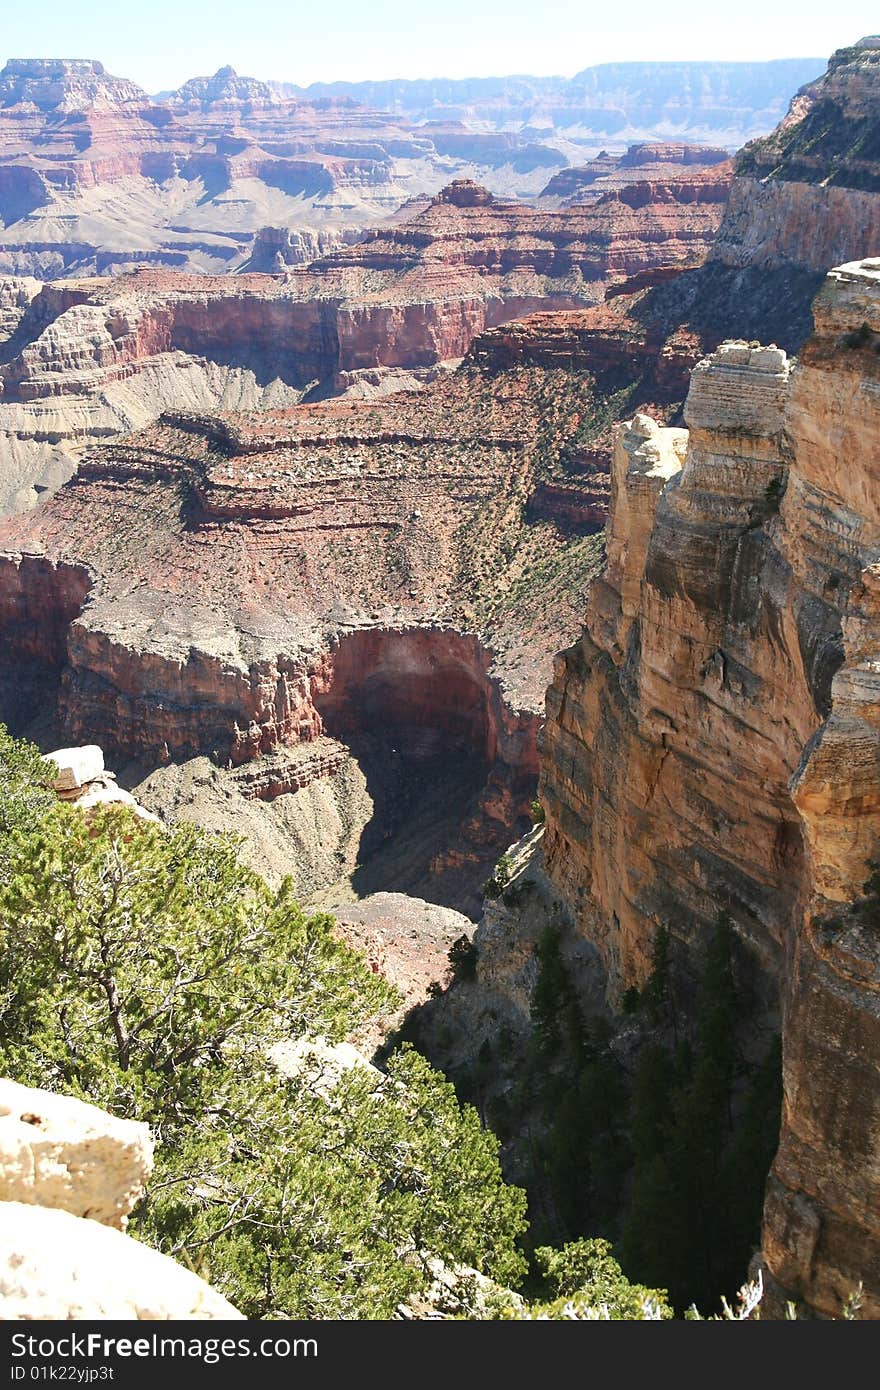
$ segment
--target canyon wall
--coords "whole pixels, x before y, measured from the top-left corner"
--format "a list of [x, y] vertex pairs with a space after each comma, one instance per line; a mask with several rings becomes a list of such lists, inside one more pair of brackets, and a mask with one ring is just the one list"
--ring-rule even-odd
[[[666, 390], [666, 400], [680, 402], [687, 388], [686, 377], [697, 360], [729, 337], [777, 344], [790, 353], [798, 352], [812, 329], [809, 305], [832, 265], [874, 255], [880, 246], [880, 166], [876, 133], [880, 116], [880, 40], [871, 37], [833, 54], [825, 74], [796, 93], [786, 116], [772, 133], [747, 145], [733, 160], [734, 175], [718, 232], [703, 264], [695, 267], [647, 267], [606, 288], [605, 301], [550, 324], [545, 317], [503, 329], [479, 345], [484, 355], [511, 352], [522, 360], [569, 351], [617, 366], [643, 378], [650, 391]], [[584, 167], [562, 170], [543, 190], [551, 204], [561, 195], [589, 201], [624, 177], [672, 178], [683, 192], [689, 181], [686, 146], [635, 147], [617, 162], [604, 152]], [[726, 177], [724, 164], [706, 164], [701, 171], [706, 195], [706, 179]], [[588, 205], [600, 206], [607, 194]]]
[[392, 372], [428, 373], [465, 355], [481, 331], [537, 309], [563, 309], [600, 301], [606, 289], [630, 276], [701, 263], [721, 219], [728, 184], [719, 166], [707, 166], [704, 181], [625, 183], [588, 208], [544, 210], [500, 201], [469, 179], [456, 181], [394, 224], [311, 264], [272, 274], [188, 275], [146, 268], [114, 279], [66, 280], [37, 287], [33, 281], [0, 281], [0, 313], [8, 325], [6, 343], [0, 342], [0, 435], [6, 455], [0, 477], [0, 512], [23, 509], [68, 479], [86, 442], [144, 425], [164, 409], [251, 408], [292, 404], [301, 398], [352, 389], [368, 394], [388, 388]]
[[[370, 808], [363, 775], [406, 830], [402, 807], [411, 786], [426, 793], [448, 775], [462, 806], [456, 821], [436, 805], [437, 841], [422, 846], [436, 879], [469, 865], [468, 906], [498, 854], [527, 820], [537, 781], [536, 734], [553, 652], [574, 634], [600, 546], [565, 517], [534, 515], [529, 500], [588, 418], [592, 379], [567, 368], [516, 368], [490, 376], [469, 364], [417, 390], [365, 400], [334, 398], [288, 409], [214, 414], [175, 412], [131, 436], [90, 449], [76, 477], [38, 508], [3, 521], [0, 577], [0, 716], [22, 733], [35, 716], [54, 723], [52, 742], [100, 742], [121, 772], [133, 760], [132, 787], [165, 772], [139, 799], [174, 816], [197, 801], [217, 827], [245, 821], [259, 831], [260, 805], [296, 799], [303, 824], [289, 825], [281, 809], [265, 826], [273, 866], [282, 860], [283, 838], [298, 846], [298, 881], [322, 889], [334, 868], [353, 869]], [[324, 849], [309, 817], [316, 807], [322, 818]]]
[[546, 868], [572, 910], [581, 933], [598, 946], [609, 972], [611, 996], [646, 980], [656, 929], [668, 925], [685, 975], [719, 909], [729, 912], [764, 999], [782, 995], [785, 1103], [780, 1147], [768, 1187], [764, 1239], [771, 1307], [791, 1296], [822, 1316], [839, 1314], [843, 1300], [863, 1279], [867, 1317], [880, 1313], [880, 1222], [876, 1219], [880, 1110], [875, 1066], [879, 992], [877, 939], [857, 923], [836, 934], [822, 927], [828, 909], [858, 899], [879, 832], [873, 571], [880, 534], [873, 470], [880, 422], [880, 262], [866, 261], [832, 271], [814, 305], [815, 331], [794, 369], [782, 350], [727, 343], [695, 369], [685, 411], [690, 433], [682, 469], [682, 435], [640, 417], [621, 429], [615, 448], [607, 568], [591, 594], [584, 636], [557, 660], [543, 739], [541, 795], [547, 812]]

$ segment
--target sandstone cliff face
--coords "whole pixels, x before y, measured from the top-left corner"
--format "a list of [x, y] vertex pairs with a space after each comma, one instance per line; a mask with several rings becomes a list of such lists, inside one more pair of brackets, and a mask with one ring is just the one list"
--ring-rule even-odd
[[[807, 346], [786, 415], [793, 446], [801, 504], [834, 538], [843, 555], [825, 574], [826, 589], [842, 589], [842, 620], [830, 687], [823, 681], [820, 711], [827, 716], [804, 749], [790, 784], [808, 852], [808, 870], [802, 890], [803, 914], [796, 922], [786, 972], [785, 1089], [781, 1142], [768, 1185], [764, 1227], [764, 1256], [779, 1293], [798, 1296], [821, 1314], [834, 1315], [860, 1280], [866, 1288], [862, 1317], [880, 1317], [880, 1223], [877, 1216], [880, 1185], [880, 1096], [876, 1078], [880, 1043], [880, 945], [875, 930], [855, 922], [831, 932], [823, 926], [828, 914], [859, 897], [879, 845], [880, 731], [876, 698], [878, 633], [876, 556], [880, 532], [876, 477], [880, 373], [876, 345], [880, 340], [880, 261], [870, 261], [833, 271], [815, 304], [816, 334]], [[857, 335], [853, 344], [852, 324], [868, 324], [873, 333]], [[815, 547], [805, 562], [814, 568], [820, 558]]]
[[863, 1278], [868, 1317], [880, 1310], [880, 1225], [876, 1218], [880, 1111], [875, 1070], [878, 1006], [878, 946], [855, 928], [832, 938], [818, 923], [828, 903], [857, 898], [877, 843], [877, 748], [872, 567], [880, 534], [872, 468], [879, 429], [880, 263], [868, 261], [833, 270], [815, 304], [816, 330], [795, 370], [780, 349], [727, 344], [696, 368], [686, 406], [687, 457], [678, 470], [682, 438], [638, 420], [621, 429], [615, 452], [607, 569], [592, 591], [583, 639], [559, 658], [547, 701], [541, 792], [547, 811], [547, 870], [607, 963], [612, 995], [646, 976], [656, 927], [668, 923], [685, 963], [720, 907], [729, 910], [768, 1000], [780, 988], [784, 1020], [785, 1107], [780, 1147], [768, 1191], [764, 1245], [772, 1287], [828, 1316]]
[[5, 276], [0, 278], [0, 347], [7, 342], [21, 321], [28, 307], [41, 288], [40, 282], [32, 278]]
[[773, 182], [742, 176], [734, 181], [726, 213], [714, 250], [713, 260], [736, 270], [749, 265], [770, 270], [791, 266], [822, 272], [835, 265], [880, 247], [880, 196], [877, 192], [788, 181]]
[[775, 268], [789, 264], [824, 272], [831, 266], [873, 253], [880, 247], [880, 182], [876, 131], [880, 114], [880, 42], [875, 37], [834, 53], [824, 76], [795, 95], [788, 114], [773, 133], [746, 146], [736, 159], [736, 180], [714, 258], [733, 268], [747, 264]]
[[833, 53], [824, 77], [802, 88], [795, 96], [785, 118], [771, 134], [748, 144], [737, 159], [738, 172], [766, 180], [880, 191], [877, 166], [876, 124], [878, 117], [878, 77], [880, 73], [880, 36], [874, 35]]

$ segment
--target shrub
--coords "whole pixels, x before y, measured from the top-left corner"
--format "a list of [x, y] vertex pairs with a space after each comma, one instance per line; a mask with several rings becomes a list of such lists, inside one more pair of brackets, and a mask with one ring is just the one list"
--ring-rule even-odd
[[305, 1035], [339, 1041], [399, 998], [362, 958], [335, 937], [332, 917], [302, 912], [287, 880], [276, 893], [238, 861], [236, 839], [183, 826], [167, 832], [116, 806], [89, 813], [42, 799], [42, 767], [29, 748], [4, 744], [4, 774], [0, 842], [6, 870], [0, 878], [0, 1072], [20, 1082], [68, 1093], [149, 1124], [157, 1144], [157, 1166], [129, 1230], [199, 1272], [251, 1318], [390, 1318], [401, 1299], [424, 1292], [430, 1280], [423, 1255], [472, 1267], [504, 1283], [518, 1281], [526, 1266], [516, 1244], [525, 1227], [525, 1193], [502, 1180], [497, 1139], [482, 1128], [475, 1110], [460, 1106], [452, 1086], [407, 1046], [393, 1054], [384, 1073], [362, 1066], [343, 1072], [329, 1091], [301, 1073], [286, 1078], [268, 1064], [273, 1044]]
[[[540, 1312], [550, 1318], [576, 1316], [587, 1308], [597, 1311], [604, 1308], [609, 1320], [643, 1320], [647, 1309], [653, 1309], [652, 1316], [668, 1319], [673, 1316], [665, 1291], [630, 1283], [613, 1255], [609, 1241], [592, 1238], [569, 1242], [561, 1250], [539, 1246], [535, 1252], [535, 1260], [542, 1274], [549, 1301]], [[573, 1305], [570, 1311], [565, 1308], [567, 1304]]]
[[470, 980], [475, 979], [478, 954], [476, 946], [470, 938], [463, 934], [451, 946], [448, 953], [448, 957], [455, 981]]
[[844, 335], [843, 341], [846, 346], [851, 349], [860, 349], [865, 347], [873, 340], [874, 334], [869, 324], [864, 320], [859, 328], [851, 331]]
[[510, 854], [504, 853], [496, 864], [492, 876], [485, 882], [483, 890], [485, 896], [494, 899], [499, 898], [511, 880], [515, 867], [513, 858]]

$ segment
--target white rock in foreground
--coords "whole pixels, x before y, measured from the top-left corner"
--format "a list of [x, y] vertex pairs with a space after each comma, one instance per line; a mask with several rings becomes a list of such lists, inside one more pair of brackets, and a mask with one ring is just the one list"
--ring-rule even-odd
[[0, 1319], [9, 1320], [137, 1319], [142, 1320], [196, 1319], [242, 1319], [242, 1314], [197, 1276], [178, 1265], [175, 1261], [115, 1230], [64, 1211], [9, 1202], [0, 1204]]
[[57, 792], [66, 791], [75, 791], [99, 777], [104, 771], [104, 758], [102, 749], [96, 745], [85, 745], [54, 751], [44, 756], [44, 760], [56, 766], [57, 772], [54, 782], [54, 787]]
[[6, 1079], [0, 1081], [0, 1201], [53, 1207], [124, 1230], [126, 1218], [140, 1196], [153, 1164], [153, 1148], [148, 1125], [118, 1118], [78, 1099], [29, 1088]]

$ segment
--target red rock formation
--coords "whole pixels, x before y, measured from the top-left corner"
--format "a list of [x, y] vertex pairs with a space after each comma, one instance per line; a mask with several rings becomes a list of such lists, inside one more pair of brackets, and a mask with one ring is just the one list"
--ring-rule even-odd
[[[809, 304], [827, 270], [836, 263], [873, 255], [880, 249], [880, 189], [875, 134], [880, 106], [880, 61], [875, 41], [869, 40], [833, 55], [826, 75], [795, 96], [788, 116], [770, 136], [745, 148], [735, 161], [735, 175], [718, 233], [704, 265], [677, 275], [670, 268], [638, 272], [629, 284], [611, 285], [604, 304], [570, 323], [594, 364], [603, 349], [610, 367], [621, 365], [628, 349], [636, 353], [636, 372], [658, 382], [668, 375], [679, 379], [669, 392], [681, 396], [682, 373], [727, 337], [776, 342], [795, 353], [810, 332]], [[679, 154], [677, 147], [653, 147], [654, 165], [641, 163], [652, 156], [652, 147], [636, 147], [612, 169], [606, 158], [601, 169], [586, 168], [585, 196], [595, 197], [604, 184], [651, 171], [651, 180], [667, 181], [673, 169], [682, 194], [689, 184], [689, 166], [664, 163]], [[496, 346], [530, 354], [548, 336], [564, 341], [566, 332], [548, 334], [542, 323], [513, 343], [498, 334]], [[729, 176], [721, 163], [698, 172], [709, 181], [699, 196], [711, 196], [712, 180]], [[559, 177], [570, 182], [576, 172], [568, 169]]]
[[[268, 798], [339, 770], [338, 742], [328, 754], [327, 740], [391, 727], [410, 764], [428, 759], [486, 766], [485, 784], [468, 813], [470, 846], [460, 852], [492, 863], [534, 795], [539, 704], [553, 650], [576, 623], [578, 600], [589, 581], [589, 564], [576, 569], [558, 595], [554, 569], [579, 542], [565, 529], [523, 514], [536, 476], [578, 431], [592, 383], [574, 373], [522, 370], [489, 380], [471, 366], [421, 391], [368, 403], [337, 399], [289, 411], [215, 417], [171, 416], [132, 439], [93, 450], [75, 481], [31, 515], [4, 524], [9, 571], [4, 610], [7, 665], [32, 692], [43, 683], [43, 709], [55, 708], [66, 738], [80, 743], [94, 727], [117, 764], [134, 755], [149, 765], [206, 753], [241, 770], [243, 794]], [[94, 586], [37, 626], [33, 614], [54, 600], [43, 571], [63, 567], [94, 577]], [[287, 756], [298, 746], [317, 748], [315, 758]], [[28, 565], [17, 558], [24, 549], [42, 557]], [[60, 634], [49, 652], [42, 645], [50, 631]], [[539, 555], [540, 575], [525, 582]]]
[[81, 611], [92, 586], [92, 578], [85, 566], [63, 562], [55, 563], [37, 555], [19, 554], [0, 556], [0, 697], [4, 710], [4, 721], [17, 722], [29, 719], [42, 700], [46, 690], [56, 688], [67, 660], [67, 639], [70, 624]]
[[[720, 203], [692, 203], [685, 184], [671, 200], [666, 185], [625, 188], [592, 208], [546, 212], [498, 201], [476, 184], [461, 180], [411, 217], [307, 266], [276, 275], [194, 276], [147, 269], [111, 280], [63, 281], [45, 286], [23, 311], [0, 368], [0, 430], [6, 430], [19, 463], [4, 491], [17, 502], [31, 480], [47, 487], [43, 441], [70, 443], [71, 456], [89, 436], [99, 438], [175, 405], [206, 405], [237, 389], [251, 405], [275, 391], [288, 400], [309, 387], [326, 391], [358, 383], [357, 374], [395, 369], [422, 370], [465, 355], [478, 332], [537, 308], [566, 307], [600, 300], [606, 288], [632, 274], [658, 275], [702, 260], [721, 215]], [[34, 471], [28, 478], [27, 447], [33, 440]], [[73, 470], [72, 456], [58, 482]]]
[[643, 142], [632, 146], [621, 156], [611, 156], [604, 152], [584, 165], [559, 170], [541, 191], [541, 200], [552, 200], [555, 204], [594, 203], [608, 193], [644, 183], [661, 185], [667, 188], [674, 183], [682, 200], [724, 203], [732, 181], [733, 165], [727, 150], [693, 144], [664, 142]]
[[680, 402], [686, 393], [691, 372], [702, 354], [702, 338], [682, 327], [671, 331], [669, 319], [652, 317], [649, 293], [642, 289], [633, 294], [612, 295], [606, 303], [593, 309], [532, 314], [480, 335], [473, 344], [471, 358], [487, 369], [501, 369], [512, 364], [566, 365], [618, 383], [625, 377], [632, 381], [641, 381], [646, 392], [660, 403]]
[[565, 163], [564, 154], [516, 134], [482, 134], [444, 123], [415, 127], [345, 99], [282, 97], [268, 86], [223, 69], [211, 79], [195, 79], [163, 100], [153, 100], [133, 84], [107, 75], [99, 62], [11, 61], [0, 74], [0, 271], [48, 276], [130, 267], [146, 260], [198, 270], [221, 270], [244, 261], [255, 232], [268, 222], [282, 220], [313, 232], [350, 230], [373, 224], [396, 209], [413, 190], [435, 193], [457, 168], [507, 169], [517, 182]]
[[668, 924], [684, 955], [698, 945], [720, 907], [730, 912], [742, 942], [783, 994], [785, 1099], [781, 1142], [768, 1190], [763, 1238], [772, 1310], [790, 1296], [822, 1315], [835, 1315], [861, 1279], [865, 1283], [864, 1317], [880, 1314], [880, 1170], [876, 1059], [880, 963], [875, 940], [856, 922], [834, 933], [822, 926], [829, 910], [858, 898], [880, 835], [880, 784], [874, 658], [878, 630], [872, 587], [880, 524], [873, 478], [880, 369], [880, 263], [868, 261], [833, 271], [815, 305], [816, 330], [794, 372], [781, 350], [727, 344], [695, 370], [685, 412], [690, 432], [683, 471], [680, 436], [640, 417], [617, 438], [606, 574], [592, 591], [583, 638], [559, 658], [548, 698], [542, 762], [547, 869], [609, 969], [613, 993], [646, 977], [656, 926]]

